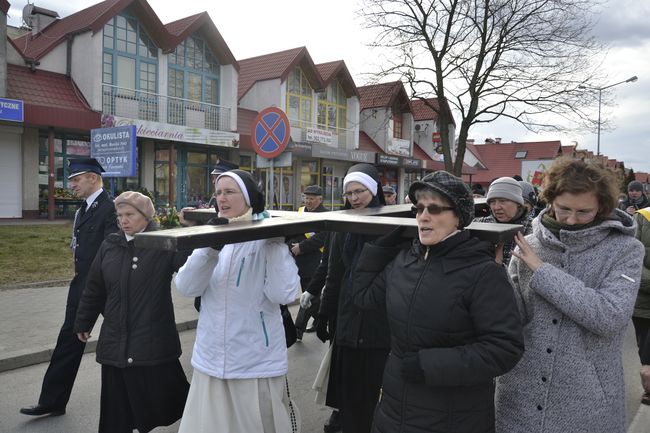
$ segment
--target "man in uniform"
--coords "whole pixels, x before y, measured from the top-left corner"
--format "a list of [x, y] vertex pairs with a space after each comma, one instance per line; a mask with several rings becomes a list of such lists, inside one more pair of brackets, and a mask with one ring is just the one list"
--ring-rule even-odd
[[103, 180], [101, 174], [104, 170], [95, 158], [70, 159], [68, 183], [76, 197], [83, 200], [75, 215], [71, 247], [74, 257], [75, 273], [69, 287], [64, 319], [50, 363], [44, 378], [38, 404], [20, 409], [21, 414], [36, 416], [45, 415], [57, 416], [65, 414], [67, 404], [71, 394], [85, 346], [72, 331], [78, 306], [89, 269], [102, 242], [109, 234], [118, 231], [113, 201], [103, 189]]
[[[320, 262], [323, 250], [324, 243], [327, 236], [327, 232], [321, 232], [317, 233], [307, 233], [293, 238], [289, 240], [289, 246], [297, 265], [301, 282], [301, 286], [305, 291]], [[310, 185], [304, 191], [304, 198], [305, 206], [300, 207], [298, 212], [325, 212], [326, 210], [323, 204], [323, 192], [321, 187], [317, 185]], [[310, 317], [316, 317], [318, 310], [319, 304], [315, 301], [313, 305], [307, 309], [300, 308], [296, 318], [295, 324], [297, 333], [297, 338], [302, 339], [303, 332], [313, 332], [316, 327], [307, 328], [307, 323]]]

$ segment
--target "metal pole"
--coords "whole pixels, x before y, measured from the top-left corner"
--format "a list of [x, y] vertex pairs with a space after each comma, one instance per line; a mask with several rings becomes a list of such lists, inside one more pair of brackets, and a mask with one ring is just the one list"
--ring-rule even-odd
[[597, 90], [599, 91], [598, 110], [598, 123], [597, 144], [597, 156], [600, 156], [600, 144], [601, 124], [601, 105], [602, 87]]
[[272, 195], [272, 199], [270, 204], [272, 209], [276, 209], [274, 207], [274, 202], [278, 199], [275, 195], [274, 180], [274, 162], [273, 158], [269, 158], [269, 169], [270, 171], [268, 179], [269, 179], [269, 185], [270, 191], [271, 191], [269, 195]]

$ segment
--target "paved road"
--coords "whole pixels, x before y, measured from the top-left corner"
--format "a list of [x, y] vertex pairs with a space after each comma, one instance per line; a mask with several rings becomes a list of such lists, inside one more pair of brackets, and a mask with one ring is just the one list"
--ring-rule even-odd
[[[62, 319], [67, 287], [33, 289], [0, 290], [0, 433], [84, 433], [96, 431], [98, 418], [100, 379], [99, 365], [94, 361], [94, 354], [85, 355], [66, 416], [55, 418], [34, 419], [18, 414], [18, 407], [35, 403], [47, 364], [41, 363], [11, 370], [6, 369], [21, 361], [23, 365], [38, 363], [40, 358], [47, 359], [48, 352], [55, 341]], [[326, 346], [320, 343], [313, 334], [307, 334], [303, 343], [298, 343], [290, 349], [290, 389], [302, 415], [303, 432], [321, 432], [323, 423], [329, 415], [329, 410], [314, 403], [311, 385]], [[624, 351], [624, 360], [626, 372], [626, 394], [628, 433], [650, 433], [650, 406], [640, 406], [641, 385], [638, 374], [639, 364], [631, 326], [626, 335]], [[177, 321], [185, 329], [190, 328], [196, 318], [191, 299], [182, 298], [174, 293], [175, 310]], [[188, 362], [195, 335], [193, 329], [181, 333], [184, 354], [181, 359], [189, 379], [192, 369]], [[156, 433], [167, 433], [176, 432], [177, 426], [155, 429]], [[295, 318], [297, 306], [291, 308]]]

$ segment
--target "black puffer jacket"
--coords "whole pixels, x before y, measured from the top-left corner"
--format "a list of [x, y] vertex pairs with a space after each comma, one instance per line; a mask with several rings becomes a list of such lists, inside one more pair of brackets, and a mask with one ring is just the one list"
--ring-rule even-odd
[[[91, 267], [78, 309], [74, 329], [75, 333], [86, 332], [92, 329], [100, 313], [104, 318], [97, 345], [96, 358], [99, 363], [119, 367], [157, 365], [178, 359], [181, 353], [180, 341], [176, 327], [171, 294], [171, 277], [185, 262], [191, 251], [177, 253], [152, 249], [135, 248], [132, 241], [128, 243], [122, 231], [111, 235], [103, 242]], [[154, 230], [153, 224], [149, 224], [146, 231]]]
[[[410, 249], [400, 251], [395, 258], [395, 248], [366, 245], [359, 259], [353, 290], [354, 301], [359, 308], [387, 311], [391, 335], [391, 351], [384, 373], [381, 399], [374, 418], [374, 431], [383, 433], [404, 432], [414, 433], [435, 432], [494, 432], [494, 377], [504, 374], [516, 365], [523, 352], [522, 326], [515, 301], [514, 293], [504, 269], [495, 263], [491, 245], [470, 237], [469, 232], [461, 232], [430, 248], [425, 258], [425, 249], [416, 240]], [[401, 375], [403, 354], [417, 352], [425, 383], [405, 382]]]

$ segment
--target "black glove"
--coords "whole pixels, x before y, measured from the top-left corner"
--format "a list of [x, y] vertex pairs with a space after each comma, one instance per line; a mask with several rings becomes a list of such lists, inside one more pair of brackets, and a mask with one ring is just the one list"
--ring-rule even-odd
[[316, 334], [319, 339], [324, 343], [332, 338], [328, 330], [328, 326], [329, 320], [327, 316], [322, 315], [318, 315], [316, 329]]
[[[225, 225], [229, 223], [229, 221], [227, 218], [219, 217], [214, 217], [207, 221], [207, 225], [214, 225], [216, 226], [221, 225]], [[222, 249], [224, 245], [222, 244], [218, 244], [211, 247], [216, 250], [220, 250]]]
[[402, 379], [407, 382], [414, 383], [425, 383], [425, 378], [424, 373], [420, 366], [418, 352], [407, 352], [402, 356], [401, 375]]
[[377, 246], [384, 247], [394, 247], [398, 245], [405, 240], [403, 234], [407, 227], [405, 226], [399, 226], [386, 234], [381, 236], [372, 243]]

